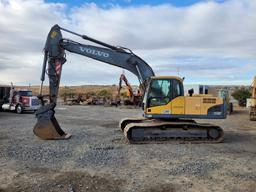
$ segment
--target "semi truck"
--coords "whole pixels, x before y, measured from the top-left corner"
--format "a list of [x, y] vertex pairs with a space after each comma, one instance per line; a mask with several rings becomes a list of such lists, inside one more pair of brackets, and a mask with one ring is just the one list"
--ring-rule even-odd
[[39, 110], [40, 104], [39, 100], [35, 95], [34, 97], [31, 90], [15, 90], [13, 86], [1, 86], [0, 89], [0, 110], [3, 111], [14, 111], [19, 114], [23, 113], [25, 111], [36, 111], [38, 108]]

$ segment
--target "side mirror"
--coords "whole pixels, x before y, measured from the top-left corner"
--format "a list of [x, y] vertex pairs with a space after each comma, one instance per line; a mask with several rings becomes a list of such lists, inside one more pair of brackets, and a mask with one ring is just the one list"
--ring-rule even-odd
[[193, 89], [189, 89], [188, 92], [189, 96], [192, 96], [194, 93], [194, 89], [192, 88]]

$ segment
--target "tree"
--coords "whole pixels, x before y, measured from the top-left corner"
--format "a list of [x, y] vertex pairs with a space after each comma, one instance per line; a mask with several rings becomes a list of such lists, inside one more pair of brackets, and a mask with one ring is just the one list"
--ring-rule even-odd
[[112, 94], [110, 92], [105, 89], [101, 90], [98, 94], [98, 96], [103, 97], [108, 97]]
[[65, 97], [72, 98], [75, 96], [75, 92], [71, 89], [69, 87], [65, 86], [64, 89], [65, 90], [60, 90], [60, 93], [61, 97]]
[[241, 88], [235, 90], [232, 94], [232, 95], [234, 98], [235, 99], [238, 101], [240, 107], [241, 106], [246, 106], [246, 102], [247, 98], [250, 98], [251, 96], [251, 91], [250, 89], [245, 87], [241, 87]]
[[94, 91], [90, 91], [85, 94], [86, 99], [88, 99], [96, 96], [96, 93]]

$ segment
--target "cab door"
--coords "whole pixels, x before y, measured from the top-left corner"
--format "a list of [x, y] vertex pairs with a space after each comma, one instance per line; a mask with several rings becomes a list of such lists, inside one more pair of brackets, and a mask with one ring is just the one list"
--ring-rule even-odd
[[153, 79], [150, 85], [151, 85], [149, 90], [148, 97], [147, 109], [146, 113], [149, 114], [184, 114], [184, 101], [183, 94], [184, 96], [182, 83], [176, 79], [171, 78], [167, 78], [165, 79]]
[[185, 113], [185, 104], [184, 95], [183, 86], [181, 82], [175, 79], [171, 80], [173, 81], [172, 93], [171, 108], [172, 114], [176, 115], [180, 115]]

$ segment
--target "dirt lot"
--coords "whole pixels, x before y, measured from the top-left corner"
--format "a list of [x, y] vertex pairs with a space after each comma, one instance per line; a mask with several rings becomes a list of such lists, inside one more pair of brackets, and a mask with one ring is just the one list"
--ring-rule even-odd
[[256, 191], [256, 122], [248, 121], [247, 111], [243, 110], [237, 111], [226, 120], [210, 120], [224, 128], [225, 134], [225, 143], [217, 144], [163, 144], [131, 145], [127, 143], [118, 127], [118, 121], [122, 118], [132, 116], [140, 116], [140, 109], [127, 109], [97, 106], [60, 106], [56, 111], [56, 116], [64, 130], [74, 135], [69, 141], [43, 141], [33, 135], [32, 128], [35, 123], [35, 119], [33, 114], [0, 113], [0, 191], [22, 191], [27, 192], [34, 191], [38, 192], [53, 191], [75, 192], [82, 191], [122, 191], [156, 192], [189, 191], [245, 191], [252, 192]]

